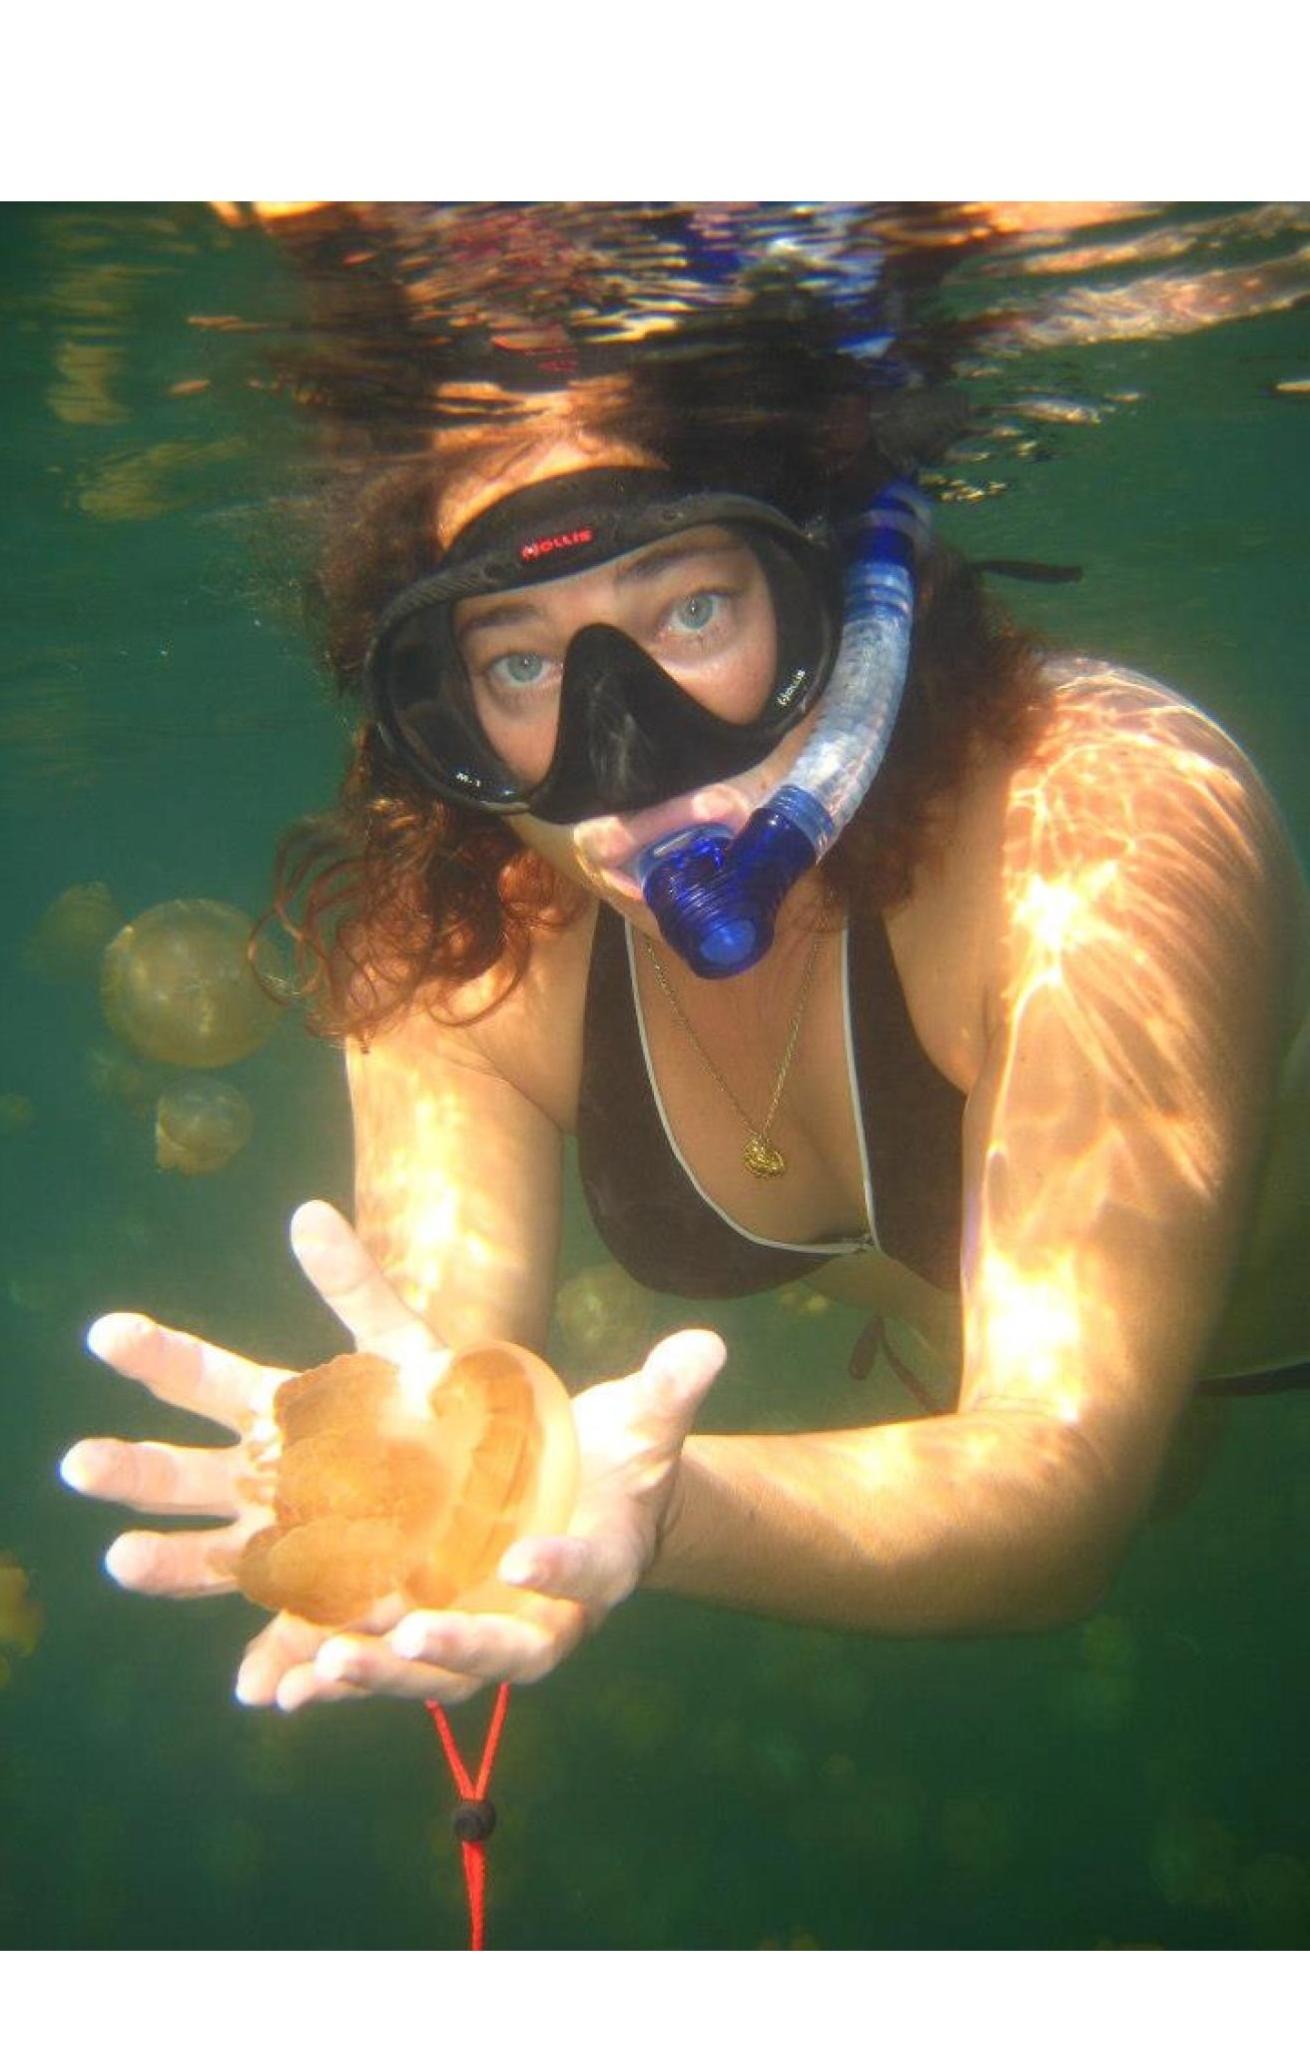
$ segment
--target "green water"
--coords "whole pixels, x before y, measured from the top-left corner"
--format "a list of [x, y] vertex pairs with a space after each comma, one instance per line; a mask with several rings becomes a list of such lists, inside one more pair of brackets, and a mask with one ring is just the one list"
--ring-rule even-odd
[[[44, 907], [68, 884], [104, 879], [125, 915], [181, 895], [261, 907], [277, 830], [331, 792], [345, 738], [296, 628], [289, 492], [300, 431], [259, 379], [258, 338], [189, 324], [189, 315], [286, 311], [294, 302], [276, 252], [254, 237], [233, 242], [200, 208], [55, 209], [0, 216], [7, 377], [0, 787], [4, 840], [0, 1090], [31, 1102], [31, 1124], [1, 1136], [0, 1544], [27, 1568], [46, 1629], [0, 1693], [0, 1944], [13, 1948], [461, 1948], [466, 1928], [444, 1768], [422, 1711], [392, 1702], [280, 1715], [237, 1707], [231, 1681], [256, 1617], [239, 1599], [176, 1607], [120, 1594], [98, 1565], [121, 1521], [59, 1485], [58, 1454], [82, 1434], [203, 1436], [89, 1359], [79, 1339], [95, 1312], [132, 1304], [276, 1362], [314, 1362], [338, 1339], [285, 1253], [285, 1220], [304, 1196], [349, 1200], [350, 1136], [337, 1058], [291, 1024], [230, 1075], [254, 1103], [255, 1140], [221, 1176], [182, 1180], [155, 1170], [147, 1125], [91, 1089], [86, 1052], [107, 1039], [91, 986], [44, 984], [23, 964], [23, 944]], [[629, 1604], [555, 1678], [515, 1695], [495, 1782], [503, 1822], [491, 1846], [491, 1945], [503, 1948], [1288, 1947], [1310, 1940], [1310, 1775], [1303, 1746], [1309, 1394], [1215, 1407], [1224, 1429], [1191, 1502], [1141, 1534], [1098, 1621], [1034, 1639], [900, 1644], [798, 1630], [646, 1596]], [[1310, 371], [1310, 313], [1300, 309], [1173, 341], [1046, 356], [1043, 384], [1141, 393], [1097, 427], [1046, 430], [1052, 463], [1014, 468], [1007, 493], [942, 510], [943, 528], [976, 554], [1041, 556], [1084, 564], [1082, 585], [1021, 593], [1022, 610], [1052, 634], [1155, 672], [1217, 712], [1262, 765], [1304, 852], [1310, 844], [1310, 775], [1303, 745], [1308, 402], [1270, 398], [1268, 385]], [[828, 1425], [894, 1411], [897, 1396], [845, 1378], [854, 1318], [835, 1311], [799, 1321], [767, 1301], [714, 1310], [733, 1352], [708, 1425]], [[571, 1204], [568, 1266], [603, 1255]], [[476, 1747], [485, 1706], [459, 1722]]]

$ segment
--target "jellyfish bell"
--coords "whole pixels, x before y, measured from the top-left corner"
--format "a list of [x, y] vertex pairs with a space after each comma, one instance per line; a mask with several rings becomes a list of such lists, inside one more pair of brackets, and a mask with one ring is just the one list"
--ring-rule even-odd
[[121, 929], [104, 953], [101, 983], [102, 1006], [111, 1029], [143, 1057], [188, 1068], [211, 1069], [233, 1064], [262, 1046], [278, 1022], [279, 1008], [257, 979], [248, 955], [253, 923], [236, 907], [211, 900], [176, 900], [155, 906]]
[[69, 887], [46, 907], [27, 941], [23, 957], [27, 968], [39, 977], [56, 983], [95, 976], [105, 948], [122, 924], [122, 916], [106, 884], [98, 881]]
[[583, 1269], [564, 1282], [555, 1297], [555, 1319], [570, 1363], [583, 1372], [612, 1372], [640, 1361], [650, 1337], [654, 1303], [652, 1294], [615, 1263], [602, 1263]]
[[14, 1092], [0, 1093], [0, 1136], [7, 1136], [19, 1133], [30, 1127], [35, 1120], [36, 1112], [33, 1102], [25, 1094]]
[[31, 1598], [27, 1572], [10, 1552], [0, 1552], [0, 1644], [25, 1658], [33, 1654], [41, 1637], [44, 1620], [42, 1608]]
[[247, 1097], [228, 1082], [212, 1078], [201, 1078], [171, 1087], [160, 1095], [156, 1108], [155, 1142], [157, 1167], [192, 1176], [220, 1171], [247, 1143], [253, 1130], [253, 1114]]
[[458, 1350], [438, 1378], [423, 1377], [368, 1354], [344, 1355], [286, 1381], [275, 1397], [276, 1463], [272, 1487], [274, 1520], [248, 1539], [234, 1568], [238, 1586], [253, 1602], [331, 1627], [361, 1622], [386, 1601], [391, 1624], [410, 1608], [516, 1611], [524, 1597], [495, 1578], [496, 1565], [512, 1541], [530, 1532], [561, 1531], [570, 1518], [577, 1486], [578, 1454], [569, 1396], [548, 1366], [524, 1348], [498, 1342]]
[[86, 1052], [83, 1062], [83, 1074], [88, 1087], [98, 1098], [123, 1107], [134, 1116], [144, 1117], [152, 1111], [167, 1076], [163, 1069], [142, 1063], [122, 1042], [93, 1044]]

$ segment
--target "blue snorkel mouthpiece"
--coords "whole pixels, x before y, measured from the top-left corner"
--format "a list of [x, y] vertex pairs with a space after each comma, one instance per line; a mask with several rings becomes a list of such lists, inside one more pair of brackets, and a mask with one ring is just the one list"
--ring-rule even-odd
[[778, 908], [799, 877], [822, 857], [856, 812], [887, 752], [908, 674], [914, 606], [913, 565], [927, 532], [926, 504], [909, 484], [897, 483], [879, 494], [853, 536], [845, 590], [845, 620], [840, 649], [815, 725], [787, 780], [755, 811], [735, 839], [726, 827], [707, 824], [658, 841], [644, 851], [633, 869], [664, 937], [698, 975], [711, 979], [734, 975], [755, 965], [771, 947]]
[[641, 868], [644, 895], [668, 943], [704, 978], [727, 977], [758, 962], [771, 946], [778, 907], [795, 882], [815, 860], [815, 840], [790, 818], [779, 795], [754, 813], [735, 841], [725, 828], [701, 827], [646, 852]]

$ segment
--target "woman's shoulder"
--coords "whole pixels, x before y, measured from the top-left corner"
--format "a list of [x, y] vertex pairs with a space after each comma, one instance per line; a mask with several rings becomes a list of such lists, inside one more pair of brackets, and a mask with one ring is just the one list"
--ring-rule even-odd
[[1216, 717], [1172, 687], [1121, 663], [1090, 655], [1061, 654], [1047, 659], [1042, 670], [1048, 693], [1047, 718], [1039, 724], [1014, 771], [1010, 791], [1011, 809], [1040, 811], [1094, 842], [1109, 823], [1130, 840], [1140, 860], [1150, 860], [1155, 839], [1162, 831], [1176, 856], [1194, 839], [1193, 862], [1203, 869], [1201, 842], [1239, 852], [1294, 902], [1304, 898], [1304, 881], [1277, 803], [1256, 762]]
[[1172, 686], [1115, 660], [1085, 653], [1049, 653], [1042, 661], [1042, 680], [1047, 696], [1047, 719], [1038, 725], [1029, 757], [1045, 763], [1071, 743], [1083, 750], [1096, 749], [1109, 758], [1151, 764], [1154, 773], [1171, 768], [1184, 777], [1195, 755], [1247, 774], [1259, 785], [1259, 773], [1242, 748], [1216, 718]]
[[1175, 690], [1140, 672], [1094, 655], [1057, 655], [1044, 660], [1045, 709], [1016, 750], [989, 747], [960, 795], [937, 861], [921, 871], [910, 904], [888, 926], [919, 1039], [943, 1072], [968, 1091], [979, 1071], [1015, 973], [1034, 936], [1097, 937], [1097, 965], [1109, 979], [1131, 979], [1143, 953], [1163, 936], [1200, 938], [1207, 925], [1257, 924], [1275, 931], [1290, 975], [1307, 964], [1306, 890], [1276, 806], [1253, 763], [1217, 720]]
[[404, 1041], [412, 1058], [480, 1071], [498, 1077], [540, 1108], [561, 1130], [572, 1130], [581, 1065], [583, 1015], [595, 909], [588, 907], [578, 918], [537, 931], [519, 974], [506, 962], [459, 984], [423, 987], [401, 1018], [377, 1038]]
[[1048, 713], [1010, 776], [1006, 814], [1005, 861], [1011, 904], [1025, 912], [1023, 880], [1075, 890], [1081, 898], [1103, 892], [1117, 912], [1115, 930], [1130, 938], [1138, 921], [1158, 934], [1166, 923], [1198, 941], [1197, 924], [1268, 929], [1280, 937], [1278, 952], [1302, 990], [1307, 962], [1307, 897], [1304, 877], [1274, 796], [1248, 753], [1215, 717], [1176, 690], [1130, 667], [1089, 654], [1051, 657], [1044, 670], [1049, 692]]

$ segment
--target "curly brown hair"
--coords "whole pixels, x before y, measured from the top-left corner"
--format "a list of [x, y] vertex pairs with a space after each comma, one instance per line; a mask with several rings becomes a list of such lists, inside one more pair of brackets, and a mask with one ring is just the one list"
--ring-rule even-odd
[[[525, 972], [535, 933], [576, 918], [586, 899], [502, 821], [440, 801], [394, 758], [367, 721], [356, 730], [350, 764], [334, 809], [293, 826], [278, 848], [275, 910], [297, 946], [301, 990], [313, 1033], [365, 1043], [418, 1002], [441, 1014], [459, 989], [497, 969], [491, 1006], [501, 1003]], [[1032, 731], [1041, 703], [1037, 646], [986, 594], [979, 572], [957, 553], [937, 543], [919, 577], [912, 668], [891, 748], [870, 793], [821, 868], [831, 904], [845, 906], [856, 892], [884, 912], [903, 902], [943, 819], [943, 807], [984, 742], [1014, 750]], [[316, 587], [322, 652], [343, 693], [357, 698], [372, 625], [388, 599], [431, 566], [439, 471], [430, 458], [387, 465], [348, 493], [331, 526]]]

